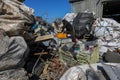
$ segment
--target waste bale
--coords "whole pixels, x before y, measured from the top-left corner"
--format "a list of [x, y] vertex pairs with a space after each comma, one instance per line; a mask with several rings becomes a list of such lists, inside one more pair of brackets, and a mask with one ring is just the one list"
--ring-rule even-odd
[[22, 3], [17, 0], [0, 0], [0, 28], [4, 29], [8, 34], [10, 36], [19, 35], [23, 35], [24, 31], [28, 31], [29, 30], [31, 26], [34, 22], [33, 11], [34, 13], [33, 9], [30, 8], [26, 6]]
[[29, 80], [27, 76], [26, 77], [27, 72], [22, 68], [18, 69], [14, 69], [2, 71], [0, 73], [0, 80]]
[[0, 71], [8, 69], [19, 68], [19, 67], [23, 67], [23, 66], [25, 63], [27, 56], [29, 52], [29, 50], [26, 43], [23, 38], [18, 36], [9, 38], [4, 32], [0, 31], [1, 32], [0, 37], [0, 46], [1, 44], [0, 48], [0, 52], [1, 50], [0, 55]]
[[102, 56], [104, 52], [105, 54], [108, 50], [113, 51], [117, 48], [119, 48], [120, 46], [120, 24], [114, 20], [113, 19], [105, 18], [101, 18], [103, 19], [98, 18], [95, 22], [93, 26], [94, 28], [94, 35], [99, 38], [98, 41], [98, 42], [100, 46], [100, 51], [99, 51]]
[[94, 22], [94, 18], [93, 13], [78, 13], [76, 17], [75, 17], [73, 21], [73, 25], [75, 32], [76, 37], [80, 38], [81, 37], [86, 34], [90, 34], [93, 22]]

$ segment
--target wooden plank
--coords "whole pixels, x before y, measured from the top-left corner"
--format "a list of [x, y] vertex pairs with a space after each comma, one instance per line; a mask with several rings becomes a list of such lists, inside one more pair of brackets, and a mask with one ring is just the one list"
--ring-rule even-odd
[[54, 36], [52, 35], [46, 35], [42, 36], [38, 36], [35, 40], [35, 42], [47, 40], [54, 38]]
[[48, 52], [42, 52], [38, 53], [34, 53], [34, 55], [41, 55], [48, 54]]
[[43, 73], [44, 75], [47, 74], [47, 73], [48, 69], [47, 71], [49, 64], [46, 64], [44, 68]]

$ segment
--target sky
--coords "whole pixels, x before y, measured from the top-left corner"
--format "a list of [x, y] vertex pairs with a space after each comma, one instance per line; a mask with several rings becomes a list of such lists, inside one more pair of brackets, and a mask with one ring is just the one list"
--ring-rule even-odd
[[35, 13], [33, 14], [36, 16], [41, 16], [49, 22], [51, 22], [55, 20], [57, 18], [62, 18], [66, 15], [64, 14], [71, 12], [70, 5], [68, 1], [69, 0], [25, 0], [24, 4], [25, 2], [25, 6], [26, 5], [29, 7], [33, 8]]

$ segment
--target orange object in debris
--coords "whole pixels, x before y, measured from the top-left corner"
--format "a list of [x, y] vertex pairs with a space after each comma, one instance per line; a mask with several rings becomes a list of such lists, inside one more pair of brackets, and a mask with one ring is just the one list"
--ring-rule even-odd
[[56, 37], [60, 39], [67, 38], [67, 34], [65, 33], [58, 33], [57, 32]]

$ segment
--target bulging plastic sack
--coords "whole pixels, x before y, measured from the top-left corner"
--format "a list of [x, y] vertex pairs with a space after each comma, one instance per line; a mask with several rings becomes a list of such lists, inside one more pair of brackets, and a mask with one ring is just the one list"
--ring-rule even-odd
[[23, 67], [26, 61], [29, 51], [28, 47], [25, 41], [22, 37], [18, 36], [9, 38], [4, 32], [3, 33], [1, 29], [0, 34], [1, 32], [0, 37], [0, 71], [7, 70], [5, 69], [9, 70], [7, 69], [19, 68]]
[[86, 80], [86, 78], [83, 70], [81, 70], [83, 69], [78, 66], [75, 67], [73, 67], [69, 69], [69, 70], [64, 73], [64, 75], [59, 79], [62, 80]]

